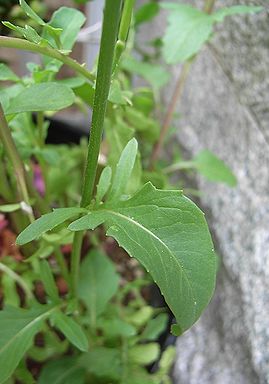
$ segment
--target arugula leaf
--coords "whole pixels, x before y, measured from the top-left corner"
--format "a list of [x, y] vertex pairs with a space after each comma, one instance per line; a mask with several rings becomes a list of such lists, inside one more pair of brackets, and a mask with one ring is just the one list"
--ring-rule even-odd
[[157, 90], [164, 86], [168, 82], [170, 78], [169, 72], [165, 70], [162, 66], [156, 65], [139, 61], [134, 58], [130, 57], [125, 57], [121, 62], [121, 68], [133, 74], [136, 74], [144, 78], [153, 86], [153, 88]]
[[178, 191], [168, 191], [158, 190], [150, 183], [148, 183], [130, 199], [123, 201], [114, 201], [110, 204], [109, 200], [98, 209], [70, 224], [69, 229], [75, 231], [95, 228], [104, 222], [108, 228], [107, 235], [114, 237], [123, 248], [132, 256], [136, 257], [151, 274], [154, 280], [159, 286], [169, 306], [177, 319], [181, 331], [188, 329], [199, 317], [201, 313], [208, 303], [214, 291], [216, 268], [216, 259], [211, 239], [203, 213], [188, 199]]
[[81, 265], [78, 292], [79, 298], [84, 302], [90, 313], [90, 320], [93, 326], [95, 326], [97, 318], [105, 309], [107, 304], [117, 291], [119, 282], [119, 277], [116, 272], [113, 263], [108, 259], [106, 255], [99, 251], [94, 250], [90, 252], [83, 260]]
[[134, 166], [138, 148], [138, 144], [135, 138], [134, 138], [128, 142], [121, 155], [119, 162], [118, 162], [115, 174], [109, 195], [109, 200], [115, 200], [121, 196], [124, 193], [126, 188], [126, 184], [130, 177]]
[[163, 56], [167, 63], [172, 64], [188, 60], [198, 52], [206, 41], [208, 41], [213, 31], [213, 27], [214, 23], [223, 21], [224, 17], [230, 15], [252, 13], [261, 11], [262, 7], [248, 6], [235, 6], [228, 8], [224, 8], [210, 15], [195, 8], [189, 5], [184, 4], [166, 3], [162, 3], [161, 7], [171, 11], [168, 16], [168, 25], [163, 40]]
[[[60, 35], [61, 49], [71, 50], [75, 42], [80, 29], [84, 23], [86, 19], [83, 13], [73, 8], [62, 7], [55, 11], [48, 25], [54, 28], [60, 29], [63, 31]], [[45, 29], [43, 36], [46, 39], [56, 48], [59, 48], [55, 44], [54, 39], [52, 39], [49, 32]]]
[[50, 383], [57, 384], [85, 384], [85, 374], [86, 374], [85, 370], [79, 363], [77, 357], [64, 357], [57, 360], [53, 360], [47, 363], [42, 369], [40, 376], [38, 380], [38, 384], [46, 384]]
[[2, 63], [0, 63], [0, 80], [3, 81], [13, 81], [17, 82], [20, 81], [19, 77], [6, 65]]
[[[112, 167], [106, 166], [103, 170], [100, 176], [99, 181], [97, 187], [96, 198], [96, 202], [97, 204], [101, 202], [108, 190], [111, 184], [112, 171], [111, 168]], [[1, 210], [1, 205], [0, 207], [0, 212]]]
[[44, 233], [51, 230], [68, 219], [86, 211], [82, 208], [72, 207], [74, 208], [62, 208], [56, 209], [52, 212], [42, 216], [31, 224], [21, 232], [17, 238], [16, 242], [18, 245], [22, 245], [34, 240], [39, 237]]
[[56, 307], [47, 306], [43, 306], [39, 309], [35, 309], [27, 310], [10, 307], [6, 307], [4, 310], [0, 311], [0, 384], [4, 383], [11, 375], [16, 368], [23, 357], [32, 344], [34, 336], [40, 329], [44, 321]]
[[73, 104], [75, 100], [74, 92], [67, 86], [58, 83], [50, 82], [52, 83], [48, 83], [34, 84], [26, 88], [13, 98], [12, 98], [8, 107], [5, 114], [14, 114], [23, 112], [44, 111], [55, 111], [60, 110], [69, 106]]
[[158, 359], [158, 357], [160, 353], [160, 347], [158, 343], [149, 343], [141, 345], [136, 345], [129, 349], [128, 357], [131, 362], [138, 364], [146, 365], [151, 364]]
[[189, 5], [166, 3], [160, 4], [163, 8], [172, 10], [168, 17], [168, 25], [163, 38], [163, 56], [167, 63], [172, 64], [185, 61], [190, 58], [199, 51], [202, 46], [209, 38], [211, 34], [214, 21], [210, 16], [199, 10]]
[[55, 283], [55, 281], [50, 267], [47, 261], [48, 260], [42, 260], [40, 263], [40, 271], [41, 279], [44, 285], [45, 291], [54, 302], [59, 302], [59, 298], [58, 289]]
[[211, 152], [207, 150], [202, 150], [192, 161], [193, 165], [197, 170], [200, 173], [209, 180], [217, 182], [223, 182], [232, 187], [236, 186], [237, 180], [235, 176], [231, 170], [222, 160], [217, 157]]
[[97, 347], [82, 355], [79, 360], [81, 366], [85, 368], [89, 373], [99, 378], [106, 379], [104, 382], [112, 382], [117, 381], [121, 378], [122, 370], [122, 366], [120, 350], [114, 348], [98, 347]]
[[29, 17], [33, 20], [38, 24], [42, 26], [44, 26], [46, 24], [33, 10], [24, 0], [19, 0], [20, 5], [22, 9], [26, 14]]
[[233, 6], [221, 9], [212, 14], [212, 18], [217, 22], [221, 22], [227, 16], [229, 16], [239, 14], [250, 14], [259, 12], [263, 10], [263, 7], [255, 6], [239, 5], [235, 5], [237, 6]]
[[70, 342], [80, 350], [84, 352], [88, 352], [88, 340], [85, 334], [80, 325], [71, 318], [72, 317], [67, 316], [60, 311], [58, 311], [53, 314], [53, 322], [56, 327], [61, 331]]

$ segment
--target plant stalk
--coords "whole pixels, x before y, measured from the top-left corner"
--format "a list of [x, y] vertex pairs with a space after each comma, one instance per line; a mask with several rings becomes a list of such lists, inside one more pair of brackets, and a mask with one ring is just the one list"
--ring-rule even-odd
[[[90, 133], [87, 159], [82, 192], [81, 207], [85, 207], [89, 205], [92, 199], [94, 189], [96, 173], [105, 116], [108, 96], [110, 87], [113, 61], [121, 11], [121, 0], [106, 0], [104, 12], [104, 16], [100, 49], [97, 72], [96, 85], [93, 108], [92, 123]], [[71, 292], [73, 297], [76, 297], [78, 280], [81, 249], [83, 236], [83, 232], [79, 232], [74, 234], [74, 240], [71, 258], [71, 275], [72, 281]]]
[[[159, 157], [161, 150], [162, 149], [167, 132], [171, 124], [176, 106], [183, 92], [184, 88], [190, 69], [191, 65], [198, 55], [196, 54], [193, 58], [185, 62], [182, 67], [180, 74], [176, 82], [175, 90], [174, 91], [170, 102], [167, 109], [161, 129], [160, 135], [158, 140], [154, 146], [150, 158], [149, 168], [150, 170], [154, 169], [154, 166]], [[216, 0], [206, 0], [203, 10], [206, 13], [211, 14], [213, 10]]]
[[28, 41], [23, 39], [3, 36], [0, 36], [0, 47], [10, 48], [14, 48], [16, 49], [29, 51], [37, 53], [54, 58], [60, 61], [71, 68], [76, 72], [80, 74], [92, 82], [96, 81], [95, 80], [95, 76], [88, 71], [85, 67], [70, 57], [63, 54], [57, 50], [49, 47], [45, 47]]
[[31, 222], [35, 219], [31, 211], [31, 207], [26, 180], [26, 172], [22, 161], [15, 145], [3, 111], [1, 104], [0, 105], [0, 137], [2, 141], [8, 157], [13, 165], [18, 183], [19, 188], [19, 194], [20, 194], [19, 198], [27, 204], [29, 208], [28, 216]]

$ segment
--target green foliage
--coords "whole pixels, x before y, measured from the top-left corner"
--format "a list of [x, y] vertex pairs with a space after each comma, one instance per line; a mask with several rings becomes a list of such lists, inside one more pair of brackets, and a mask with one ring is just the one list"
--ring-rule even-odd
[[78, 363], [78, 359], [75, 357], [65, 357], [60, 359], [51, 361], [42, 369], [38, 383], [39, 384], [55, 383], [60, 384], [85, 384], [85, 371], [83, 367]]
[[74, 103], [74, 95], [71, 89], [67, 86], [56, 83], [44, 83], [40, 84], [35, 84], [31, 86], [26, 88], [12, 99], [6, 111], [6, 114], [13, 114], [25, 112], [36, 111], [55, 111], [60, 110], [69, 106]]
[[213, 27], [214, 23], [222, 21], [225, 16], [237, 14], [259, 12], [263, 8], [252, 6], [236, 6], [228, 8], [224, 8], [211, 15], [209, 15], [189, 5], [170, 3], [161, 3], [162, 8], [170, 10], [168, 18], [168, 24], [163, 41], [163, 55], [167, 63], [173, 64], [186, 61], [199, 52], [204, 43], [210, 38], [213, 32]]
[[79, 324], [70, 317], [65, 315], [60, 311], [58, 311], [53, 314], [53, 322], [54, 326], [60, 330], [71, 343], [81, 351], [86, 352], [88, 349], [88, 340], [84, 332]]
[[84, 209], [80, 208], [59, 208], [50, 213], [44, 215], [38, 219], [29, 226], [22, 232], [20, 234], [17, 238], [17, 244], [22, 245], [27, 243], [40, 237], [44, 233], [51, 230], [72, 217], [76, 216], [85, 211]]
[[78, 296], [84, 303], [88, 309], [92, 325], [96, 326], [98, 316], [105, 310], [108, 303], [115, 294], [118, 288], [119, 280], [118, 276], [115, 271], [115, 268], [110, 260], [104, 254], [99, 251], [91, 251], [85, 258], [82, 263], [79, 281]]
[[[130, 256], [136, 257], [149, 272], [160, 288], [169, 306], [172, 310], [178, 322], [182, 332], [191, 326], [198, 318], [210, 299], [214, 289], [214, 279], [216, 264], [213, 247], [203, 214], [196, 206], [177, 191], [164, 191], [158, 190], [148, 183], [129, 200], [119, 200], [120, 194], [124, 193], [121, 181], [125, 179], [126, 172], [130, 175], [136, 154], [135, 140], [131, 140], [127, 145], [120, 158], [114, 180], [115, 188], [112, 186], [106, 202], [102, 206], [70, 224], [69, 229], [76, 231], [81, 231], [87, 229], [94, 229], [103, 222], [108, 227], [107, 235], [114, 237]], [[199, 289], [201, 283], [204, 290]]]
[[6, 308], [0, 312], [0, 362], [1, 360], [0, 369], [0, 383], [4, 383], [10, 376], [18, 365], [20, 361], [31, 345], [36, 334], [42, 327], [44, 319], [48, 317], [50, 312], [52, 311], [51, 307], [44, 306], [44, 308], [40, 309], [23, 310], [11, 307]]
[[220, 159], [208, 150], [204, 150], [197, 155], [193, 160], [193, 164], [196, 169], [200, 173], [209, 180], [215, 182], [221, 182], [225, 183], [231, 187], [236, 186], [237, 182], [236, 178], [229, 167]]
[[[21, 10], [28, 18], [26, 26], [13, 24], [11, 19], [3, 24], [23, 38], [7, 40], [12, 47], [31, 50], [41, 55], [41, 64], [27, 63], [27, 76], [20, 78], [4, 63], [0, 63], [0, 79], [1, 83], [0, 100], [5, 114], [0, 113], [0, 156], [1, 160], [0, 211], [18, 234], [17, 244], [23, 257], [2, 257], [0, 265], [4, 309], [0, 311], [0, 383], [25, 382], [79, 384], [171, 384], [170, 372], [175, 356], [175, 348], [170, 346], [162, 352], [157, 340], [167, 330], [168, 318], [165, 308], [154, 309], [149, 301], [151, 279], [147, 270], [160, 289], [177, 322], [172, 327], [173, 333], [179, 335], [190, 327], [198, 319], [213, 294], [216, 271], [216, 256], [203, 212], [182, 193], [169, 179], [169, 173], [179, 170], [194, 170], [210, 180], [236, 186], [236, 178], [224, 162], [209, 151], [203, 151], [189, 162], [178, 156], [178, 147], [173, 147], [174, 160], [170, 166], [165, 158], [149, 164], [150, 157], [164, 135], [162, 122], [166, 114], [159, 90], [171, 80], [167, 69], [157, 63], [162, 52], [167, 63], [191, 61], [212, 35], [214, 24], [231, 15], [257, 12], [262, 8], [243, 5], [220, 9], [210, 15], [189, 5], [149, 1], [137, 10], [131, 23], [133, 0], [125, 0], [122, 14], [121, 0], [106, 1], [100, 52], [97, 67], [91, 72], [68, 56], [85, 21], [84, 15], [76, 9], [62, 7], [55, 12], [47, 23], [24, 0], [20, 0]], [[46, 140], [50, 117], [56, 112], [73, 105], [88, 113], [88, 106], [94, 110], [89, 142], [83, 138], [79, 145], [47, 145]], [[149, 50], [137, 45], [134, 38], [135, 29], [154, 18], [162, 7], [168, 12], [168, 25], [163, 39], [151, 41]], [[59, 79], [58, 73], [64, 63], [77, 73], [72, 77]], [[133, 79], [138, 76], [147, 83], [148, 87], [133, 88]], [[40, 373], [32, 372], [28, 358], [41, 367]], [[166, 142], [174, 139], [170, 120]], [[153, 363], [158, 367], [155, 373], [148, 372], [147, 366]], [[138, 262], [127, 257], [126, 252]]]
[[0, 80], [3, 81], [15, 81], [15, 82], [19, 81], [19, 79], [15, 73], [6, 65], [2, 63], [0, 65]]

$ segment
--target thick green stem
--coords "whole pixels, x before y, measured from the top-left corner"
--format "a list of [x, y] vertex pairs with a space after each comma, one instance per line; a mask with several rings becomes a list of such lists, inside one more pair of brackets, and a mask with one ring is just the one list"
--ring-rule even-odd
[[[84, 181], [82, 192], [81, 206], [84, 207], [90, 204], [93, 194], [97, 167], [104, 121], [107, 103], [111, 80], [112, 67], [121, 11], [121, 0], [106, 0], [100, 49], [98, 65], [93, 110], [92, 121], [86, 166]], [[82, 240], [83, 234], [78, 232], [74, 236], [74, 241], [71, 258], [72, 296], [76, 297], [79, 269]]]
[[121, 56], [125, 48], [125, 46], [127, 39], [132, 18], [133, 9], [135, 2], [135, 0], [125, 0], [124, 3], [119, 31], [117, 43], [116, 43], [114, 59], [113, 66], [113, 72], [114, 72], [118, 65]]
[[84, 66], [80, 64], [76, 61], [55, 49], [48, 47], [41, 46], [23, 39], [10, 37], [0, 36], [0, 47], [12, 48], [29, 51], [38, 53], [47, 56], [54, 58], [60, 61], [71, 68], [76, 72], [80, 74], [92, 82], [94, 82], [95, 78]]

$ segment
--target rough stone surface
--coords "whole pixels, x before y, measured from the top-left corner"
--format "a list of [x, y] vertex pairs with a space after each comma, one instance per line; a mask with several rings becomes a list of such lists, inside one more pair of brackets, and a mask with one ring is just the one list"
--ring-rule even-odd
[[[203, 193], [201, 202], [207, 213], [216, 241], [216, 246], [222, 260], [215, 297], [202, 317], [195, 326], [177, 341], [178, 357], [175, 367], [175, 383], [186, 384], [228, 384], [232, 383], [245, 384], [269, 384], [269, 129], [269, 24], [268, 11], [254, 16], [237, 16], [226, 20], [223, 25], [217, 28], [217, 36], [211, 41], [210, 46], [202, 51], [192, 68], [178, 112], [183, 116], [176, 122], [179, 129], [179, 140], [189, 152], [190, 156], [205, 148], [214, 152], [231, 166], [238, 179], [238, 188], [231, 189], [223, 185], [210, 183], [199, 177], [198, 183]], [[217, 1], [217, 7], [238, 4], [238, 0]], [[158, 18], [155, 25], [155, 32], [161, 32], [164, 22]], [[263, 5], [268, 8], [268, 1], [247, 1], [243, 3]], [[177, 78], [178, 68], [172, 70], [173, 79]], [[165, 92], [166, 102], [169, 98], [169, 87]]]

